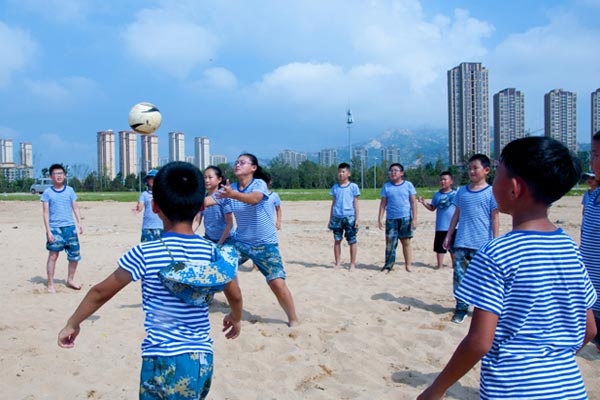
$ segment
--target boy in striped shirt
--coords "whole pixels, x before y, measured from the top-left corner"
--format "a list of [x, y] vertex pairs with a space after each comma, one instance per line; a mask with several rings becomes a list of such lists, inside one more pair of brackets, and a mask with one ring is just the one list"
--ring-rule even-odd
[[[163, 221], [165, 230], [162, 238], [138, 244], [118, 259], [118, 268], [102, 282], [92, 287], [58, 336], [58, 346], [71, 349], [80, 331], [80, 325], [112, 297], [131, 282], [141, 280], [142, 304], [145, 315], [144, 325], [146, 336], [142, 343], [142, 366], [139, 396], [140, 400], [159, 399], [181, 399], [185, 398], [204, 399], [209, 392], [213, 370], [213, 351], [207, 303], [200, 306], [189, 304], [176, 297], [163, 286], [157, 273], [173, 261], [199, 263], [213, 260], [218, 250], [213, 243], [195, 234], [192, 229], [192, 223], [203, 203], [205, 191], [201, 172], [191, 164], [183, 162], [172, 162], [161, 168], [155, 177], [152, 208]], [[242, 300], [241, 292], [235, 279], [225, 285], [224, 293], [232, 310], [223, 319], [223, 330], [227, 338], [232, 339], [238, 337], [241, 328]]]
[[[490, 186], [487, 182], [487, 177], [490, 171], [491, 165], [490, 159], [485, 154], [475, 154], [469, 159], [468, 169], [470, 184], [460, 187], [453, 200], [455, 208], [442, 248], [449, 250], [453, 234], [455, 239], [453, 246], [454, 255], [453, 284], [454, 291], [460, 285], [470, 262], [482, 244], [493, 238], [498, 236], [499, 228], [499, 218], [496, 202]], [[456, 297], [456, 308], [451, 322], [462, 323], [467, 316], [469, 309], [469, 304]]]
[[553, 139], [545, 137], [528, 137], [510, 142], [502, 152], [493, 187], [499, 210], [512, 216], [512, 231], [483, 245], [474, 257], [464, 278], [454, 295], [475, 306], [469, 332], [457, 348], [447, 365], [429, 388], [419, 396], [419, 400], [443, 398], [445, 392], [481, 359], [480, 399], [587, 399], [584, 383], [574, 355], [597, 333], [591, 308], [597, 299], [576, 244], [563, 230], [554, 226], [548, 217], [548, 207], [568, 192], [579, 179], [580, 171], [579, 163], [564, 145]]
[[[596, 188], [590, 195], [587, 202], [584, 205], [584, 211], [581, 232], [581, 243], [580, 248], [585, 265], [593, 285], [597, 293], [600, 293], [600, 192], [600, 188]], [[592, 138], [591, 149], [591, 166], [596, 177], [600, 177], [600, 131], [597, 131]], [[594, 304], [593, 309], [597, 329], [600, 331], [600, 300]], [[600, 352], [600, 333], [598, 333], [592, 341]]]

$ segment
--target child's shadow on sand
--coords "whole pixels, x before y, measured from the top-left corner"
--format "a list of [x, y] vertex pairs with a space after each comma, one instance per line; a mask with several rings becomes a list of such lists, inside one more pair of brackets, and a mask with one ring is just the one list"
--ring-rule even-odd
[[437, 314], [446, 314], [451, 312], [454, 308], [449, 308], [442, 306], [439, 304], [429, 304], [422, 301], [422, 300], [411, 297], [403, 296], [397, 297], [392, 294], [385, 292], [375, 294], [370, 298], [373, 300], [381, 300], [397, 302], [406, 306], [418, 308]]
[[[242, 320], [254, 324], [260, 322], [260, 323], [275, 324], [283, 324], [287, 325], [287, 322], [281, 319], [265, 318], [251, 313], [245, 309], [242, 312]], [[209, 307], [211, 313], [214, 312], [219, 312], [225, 314], [229, 313], [230, 308], [227, 302], [214, 298]]]
[[[403, 371], [399, 371], [392, 373], [391, 379], [396, 383], [407, 385], [424, 390], [428, 385], [432, 383], [439, 373], [434, 373], [426, 374], [412, 370], [405, 370]], [[446, 398], [450, 399], [473, 400], [479, 399], [479, 390], [471, 387], [461, 385], [460, 382], [456, 382], [447, 392]]]

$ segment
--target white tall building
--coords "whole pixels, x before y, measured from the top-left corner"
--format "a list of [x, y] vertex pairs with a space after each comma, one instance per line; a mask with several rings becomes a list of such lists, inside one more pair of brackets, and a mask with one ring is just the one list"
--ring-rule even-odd
[[451, 165], [460, 165], [473, 155], [479, 153], [490, 155], [489, 91], [488, 86], [488, 70], [479, 63], [461, 63], [460, 65], [448, 71], [448, 107], [449, 129], [449, 161]]
[[336, 164], [337, 158], [337, 153], [335, 149], [324, 149], [319, 152], [319, 164], [328, 167]]
[[137, 136], [139, 135], [132, 131], [119, 131], [119, 161], [120, 173], [123, 179], [124, 178], [130, 175], [136, 175], [140, 172], [138, 168], [137, 145]]
[[577, 153], [577, 93], [566, 91], [562, 89], [554, 89], [544, 95], [544, 115], [545, 123], [544, 128], [545, 136], [558, 140], [573, 152]]
[[176, 161], [185, 161], [185, 138], [183, 132], [169, 132], [169, 162]]
[[394, 163], [400, 163], [400, 150], [397, 146], [393, 145], [391, 145], [381, 150], [381, 155], [382, 163], [386, 162], [387, 167]]
[[507, 88], [493, 95], [494, 141], [494, 158], [498, 161], [504, 147], [513, 140], [525, 137], [524, 94], [520, 91], [513, 88]]
[[227, 157], [224, 155], [211, 155], [211, 163], [209, 164], [217, 166], [220, 164], [226, 164], [227, 162]]
[[0, 145], [1, 149], [0, 154], [0, 163], [8, 164], [13, 163], [14, 163], [13, 154], [13, 140], [11, 139], [0, 139]]
[[595, 91], [591, 93], [591, 134], [592, 138], [595, 133], [600, 132], [600, 88]]
[[110, 179], [114, 179], [116, 175], [115, 145], [115, 136], [113, 130], [107, 130], [103, 131], [97, 132], [97, 148], [98, 170], [98, 174], [109, 178]]
[[141, 154], [142, 154], [140, 167], [141, 171], [147, 172], [154, 168], [158, 168], [160, 164], [159, 164], [158, 141], [158, 136], [153, 134], [141, 136]]
[[279, 157], [284, 163], [289, 165], [294, 168], [296, 168], [303, 162], [307, 160], [307, 152], [300, 152], [286, 149], [279, 153]]
[[194, 137], [194, 162], [197, 167], [202, 170], [211, 165], [210, 158], [210, 142], [208, 137], [202, 136], [204, 137]]
[[20, 158], [21, 166], [28, 167], [33, 167], [33, 162], [32, 143], [28, 142], [23, 142], [25, 143], [20, 143]]

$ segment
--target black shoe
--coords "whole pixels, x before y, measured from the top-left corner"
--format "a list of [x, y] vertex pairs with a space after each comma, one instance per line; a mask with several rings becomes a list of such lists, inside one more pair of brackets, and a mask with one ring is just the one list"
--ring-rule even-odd
[[467, 316], [468, 312], [466, 311], [456, 311], [453, 316], [451, 320], [451, 322], [459, 324], [463, 323]]

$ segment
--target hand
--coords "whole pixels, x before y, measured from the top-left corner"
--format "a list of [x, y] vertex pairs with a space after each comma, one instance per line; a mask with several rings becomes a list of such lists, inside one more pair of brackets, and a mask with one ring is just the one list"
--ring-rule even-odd
[[241, 331], [241, 321], [237, 321], [230, 315], [232, 314], [227, 314], [223, 320], [223, 330], [227, 339], [234, 339], [238, 337]]
[[422, 204], [425, 204], [425, 200], [423, 196], [419, 196], [418, 198], [418, 202]]
[[63, 348], [73, 348], [75, 340], [78, 335], [80, 331], [80, 327], [78, 326], [74, 328], [67, 325], [59, 332], [58, 339], [58, 345]]
[[411, 222], [412, 231], [413, 230], [415, 230], [417, 226], [416, 220], [413, 219]]
[[281, 224], [280, 222], [276, 222], [276, 229], [279, 230], [281, 229]]
[[223, 186], [217, 191], [214, 193], [215, 198], [231, 198], [234, 191], [231, 187], [231, 185], [229, 179], [227, 179], [225, 185]]
[[444, 239], [442, 246], [445, 250], [449, 250], [450, 239], [447, 235]]
[[82, 224], [80, 222], [79, 227], [79, 234], [83, 234], [84, 232]]
[[385, 226], [384, 225], [381, 221], [378, 221], [378, 227], [380, 230], [384, 230]]
[[47, 235], [47, 239], [49, 243], [54, 243], [54, 238], [51, 232], [48, 232]]

